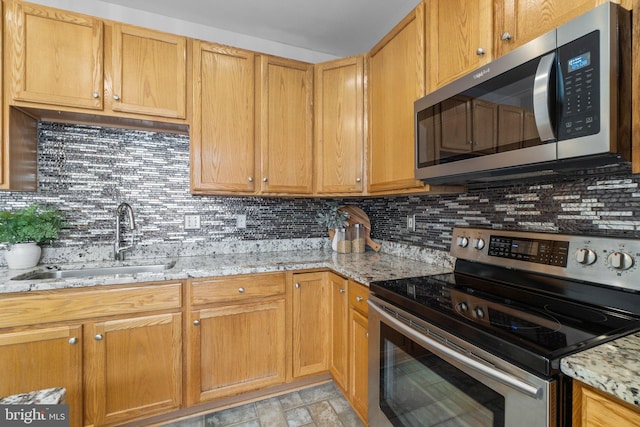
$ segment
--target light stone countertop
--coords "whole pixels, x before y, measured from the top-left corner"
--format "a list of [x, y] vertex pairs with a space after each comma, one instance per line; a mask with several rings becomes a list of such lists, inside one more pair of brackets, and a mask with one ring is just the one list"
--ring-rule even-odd
[[[0, 293], [20, 292], [116, 284], [123, 284], [154, 281], [179, 280], [190, 278], [234, 275], [323, 268], [327, 268], [366, 285], [373, 281], [427, 275], [441, 274], [452, 270], [446, 262], [439, 264], [425, 262], [386, 253], [367, 252], [359, 254], [340, 254], [325, 250], [304, 250], [300, 251], [281, 251], [164, 258], [151, 258], [143, 260], [125, 261], [124, 265], [135, 265], [156, 264], [177, 261], [173, 268], [157, 273], [144, 273], [113, 276], [101, 276], [53, 279], [10, 280], [15, 276], [32, 270], [8, 270], [0, 267]], [[122, 262], [104, 261], [103, 262], [71, 263], [55, 266], [67, 269], [90, 268], [123, 265]], [[46, 266], [37, 266], [34, 270], [46, 269]]]
[[632, 404], [640, 407], [640, 332], [638, 332], [578, 353], [561, 360], [561, 371], [567, 375]]

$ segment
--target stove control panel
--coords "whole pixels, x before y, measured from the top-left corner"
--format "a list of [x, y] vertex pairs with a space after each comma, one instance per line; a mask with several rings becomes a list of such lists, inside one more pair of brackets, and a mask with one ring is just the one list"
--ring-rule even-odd
[[634, 279], [640, 272], [640, 239], [574, 235], [550, 233], [510, 231], [478, 228], [470, 228], [456, 227], [454, 231], [450, 253], [454, 256], [462, 259], [546, 274], [625, 288], [640, 291], [640, 281]]

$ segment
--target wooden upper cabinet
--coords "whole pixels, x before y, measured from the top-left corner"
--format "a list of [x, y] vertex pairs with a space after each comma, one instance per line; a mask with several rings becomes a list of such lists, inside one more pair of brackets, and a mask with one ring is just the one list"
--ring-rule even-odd
[[101, 110], [103, 106], [103, 23], [99, 19], [34, 4], [10, 1], [6, 3], [5, 22], [10, 61], [10, 68], [4, 72], [10, 72], [12, 77], [11, 96], [13, 100], [58, 106], [76, 107], [95, 110]]
[[[605, 0], [574, 0], [570, 1], [562, 0], [494, 0], [495, 8], [495, 28], [496, 56], [502, 55], [546, 32], [608, 1]], [[619, 3], [630, 10], [632, 0], [613, 0], [614, 3]]]
[[320, 194], [347, 193], [362, 193], [364, 189], [364, 63], [363, 56], [355, 56], [315, 65], [315, 125], [316, 158], [315, 164], [316, 180], [316, 192]]
[[492, 0], [426, 0], [426, 45], [428, 92], [432, 91], [441, 86], [489, 62], [493, 57], [493, 9]]
[[191, 192], [252, 193], [256, 191], [255, 107], [254, 94], [254, 56], [252, 52], [211, 43], [193, 41], [193, 114], [191, 130]]
[[380, 42], [370, 51], [369, 66], [369, 147], [368, 192], [373, 193], [398, 193], [404, 190], [414, 190], [425, 191], [426, 187], [421, 182], [414, 179], [415, 160], [414, 137], [414, 101], [425, 94], [424, 7], [422, 3], [400, 23]]
[[256, 88], [258, 140], [261, 150], [260, 180], [262, 193], [311, 194], [313, 187], [313, 65], [307, 63], [264, 55], [258, 57], [259, 68]]
[[186, 118], [186, 55], [186, 38], [174, 35], [121, 24], [114, 24], [112, 31], [112, 61], [113, 71], [112, 108], [115, 111], [180, 119]]

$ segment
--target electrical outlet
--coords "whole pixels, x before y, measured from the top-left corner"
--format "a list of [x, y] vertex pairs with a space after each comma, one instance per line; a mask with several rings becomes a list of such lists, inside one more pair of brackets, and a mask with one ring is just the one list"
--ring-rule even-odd
[[200, 219], [200, 215], [185, 215], [184, 218], [184, 229], [187, 230], [192, 230], [199, 229], [201, 228]]
[[236, 228], [241, 229], [247, 228], [246, 227], [246, 215], [242, 214], [238, 214], [240, 215], [236, 215]]
[[407, 218], [407, 230], [411, 231], [415, 231], [415, 215], [407, 215], [406, 220]]

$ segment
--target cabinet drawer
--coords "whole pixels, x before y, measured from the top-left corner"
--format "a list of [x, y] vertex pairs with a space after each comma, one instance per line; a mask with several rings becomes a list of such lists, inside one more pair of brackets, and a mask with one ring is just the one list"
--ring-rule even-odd
[[350, 281], [349, 286], [349, 305], [366, 316], [368, 315], [368, 306], [367, 302], [369, 294], [369, 289], [368, 287], [353, 281]]
[[181, 308], [181, 282], [176, 282], [167, 283], [149, 284], [142, 286], [111, 287], [107, 289], [101, 288], [66, 289], [28, 293], [0, 295], [0, 328], [62, 321], [66, 321], [159, 310], [176, 309]]
[[281, 295], [285, 293], [285, 273], [277, 273], [275, 274], [268, 274], [241, 276], [233, 276], [216, 278], [191, 280], [191, 305], [201, 305], [215, 303], [227, 302]]

